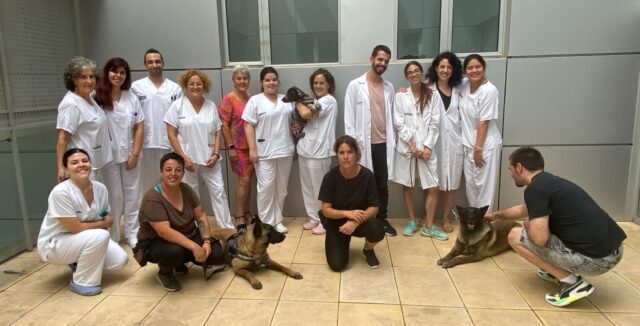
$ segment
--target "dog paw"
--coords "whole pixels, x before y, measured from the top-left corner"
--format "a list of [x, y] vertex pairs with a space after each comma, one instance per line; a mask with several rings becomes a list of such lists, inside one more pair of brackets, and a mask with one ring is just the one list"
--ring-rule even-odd
[[303, 279], [303, 275], [302, 274], [298, 272], [295, 272], [291, 275], [290, 275], [292, 278], [297, 279]]
[[253, 283], [252, 285], [253, 289], [259, 290], [262, 289], [262, 285], [261, 282], [256, 282], [258, 283]]
[[455, 264], [449, 261], [446, 261], [441, 264], [442, 267], [446, 269], [446, 268], [450, 268], [455, 266]]
[[445, 262], [444, 259], [440, 259], [437, 261], [437, 265], [440, 266]]

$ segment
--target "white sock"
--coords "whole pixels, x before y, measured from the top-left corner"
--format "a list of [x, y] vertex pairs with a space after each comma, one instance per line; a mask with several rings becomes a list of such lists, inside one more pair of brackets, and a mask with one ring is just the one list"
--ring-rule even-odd
[[567, 277], [560, 279], [561, 282], [571, 284], [575, 284], [577, 282], [577, 278], [575, 274], [569, 274]]

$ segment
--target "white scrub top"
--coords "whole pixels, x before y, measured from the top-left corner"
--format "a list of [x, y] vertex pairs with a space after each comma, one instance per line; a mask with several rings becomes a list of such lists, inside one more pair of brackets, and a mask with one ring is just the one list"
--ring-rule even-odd
[[466, 81], [462, 86], [462, 96], [460, 102], [462, 141], [464, 147], [473, 148], [475, 144], [478, 122], [490, 120], [488, 132], [484, 142], [483, 149], [490, 149], [500, 147], [502, 143], [502, 138], [494, 120], [497, 120], [499, 116], [499, 93], [496, 87], [492, 83], [488, 81], [482, 85], [472, 95], [470, 92], [470, 82]]
[[410, 88], [403, 92], [395, 94], [394, 114], [393, 119], [394, 127], [398, 134], [398, 139], [396, 149], [399, 153], [403, 154], [410, 153], [408, 142], [412, 139], [416, 145], [417, 149], [422, 151], [426, 146], [433, 150], [439, 133], [438, 128], [442, 103], [440, 97], [433, 94], [430, 101], [421, 112], [418, 104]]
[[322, 108], [318, 117], [309, 119], [303, 130], [306, 135], [297, 142], [297, 153], [306, 158], [322, 158], [331, 157], [335, 155], [332, 147], [336, 139], [335, 134], [338, 109], [336, 99], [331, 94], [327, 94], [318, 100]]
[[289, 117], [293, 108], [292, 104], [282, 102], [283, 94], [277, 94], [277, 100], [275, 105], [262, 93], [251, 96], [245, 107], [242, 118], [245, 122], [254, 126], [255, 130], [256, 143], [258, 154], [260, 159], [272, 159], [284, 157], [293, 156], [294, 150], [294, 145], [289, 126]]
[[143, 148], [152, 148], [171, 149], [168, 139], [166, 130], [166, 126], [163, 121], [164, 117], [172, 102], [182, 96], [182, 90], [180, 86], [174, 82], [166, 78], [161, 86], [157, 89], [150, 78], [146, 77], [136, 81], [132, 84], [131, 91], [137, 96], [142, 108], [143, 114], [145, 118], [144, 123], [144, 135]]
[[105, 113], [91, 97], [91, 104], [71, 91], [68, 91], [59, 105], [58, 111], [56, 128], [64, 130], [71, 134], [70, 140], [67, 148], [80, 148], [86, 151], [89, 155], [93, 169], [99, 169], [113, 160], [109, 133]]
[[211, 100], [205, 99], [202, 108], [197, 113], [187, 97], [183, 97], [173, 103], [165, 115], [164, 122], [178, 129], [178, 140], [182, 149], [192, 162], [196, 164], [205, 165], [213, 153], [215, 137], [215, 133], [221, 129], [221, 125], [216, 106]]
[[[71, 180], [67, 179], [54, 187], [48, 198], [48, 209], [42, 222], [38, 238], [38, 248], [46, 248], [52, 238], [58, 234], [69, 233], [59, 221], [58, 218], [65, 217], [76, 217], [82, 222], [102, 220], [109, 212], [108, 194], [106, 188], [102, 183], [91, 180], [93, 187], [93, 195], [94, 199], [91, 205], [88, 204], [81, 191]], [[45, 257], [41, 257], [43, 261], [47, 261]], [[38, 250], [41, 254], [46, 251]]]
[[114, 161], [117, 163], [126, 162], [131, 153], [133, 142], [133, 129], [134, 125], [143, 121], [144, 117], [140, 104], [136, 96], [127, 90], [123, 90], [119, 102], [113, 101], [113, 110], [104, 110], [109, 124], [109, 128], [112, 139], [111, 143], [114, 155]]

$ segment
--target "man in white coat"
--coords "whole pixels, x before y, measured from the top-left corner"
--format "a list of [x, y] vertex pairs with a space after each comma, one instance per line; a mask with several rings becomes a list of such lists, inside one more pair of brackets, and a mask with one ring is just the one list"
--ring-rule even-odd
[[172, 102], [182, 96], [182, 90], [179, 85], [163, 76], [164, 62], [161, 53], [155, 49], [148, 49], [144, 56], [144, 65], [148, 72], [148, 76], [132, 83], [131, 90], [138, 98], [145, 118], [144, 123], [144, 136], [141, 160], [141, 188], [143, 194], [159, 181], [160, 160], [163, 155], [172, 151], [167, 134], [166, 127], [163, 121], [165, 115]]
[[363, 75], [351, 81], [346, 89], [344, 110], [345, 124], [345, 133], [355, 138], [362, 149], [361, 165], [373, 171], [376, 182], [380, 205], [377, 217], [382, 220], [386, 234], [394, 237], [397, 233], [387, 220], [388, 191], [387, 180], [393, 170], [395, 139], [393, 123], [393, 104], [395, 92], [394, 86], [390, 82], [383, 79], [382, 74], [386, 71], [391, 55], [390, 49], [384, 45], [377, 45], [373, 50], [370, 58], [371, 68]]

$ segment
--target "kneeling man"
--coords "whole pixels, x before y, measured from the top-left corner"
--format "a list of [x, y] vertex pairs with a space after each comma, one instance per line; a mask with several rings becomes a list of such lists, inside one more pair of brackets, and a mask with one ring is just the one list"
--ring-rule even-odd
[[607, 213], [578, 185], [544, 171], [544, 161], [540, 152], [533, 147], [520, 147], [509, 156], [509, 170], [515, 183], [519, 187], [527, 186], [524, 193], [525, 204], [518, 205], [499, 211], [486, 214], [485, 219], [491, 221], [497, 218], [510, 219], [525, 218], [524, 227], [513, 228], [509, 235], [509, 243], [518, 254], [539, 268], [537, 275], [542, 279], [559, 285], [557, 293], [547, 294], [544, 299], [550, 304], [556, 306], [565, 306], [592, 293], [596, 289], [583, 279], [582, 275], [600, 275], [610, 270], [621, 260], [623, 252], [622, 242], [626, 237], [625, 233]]

